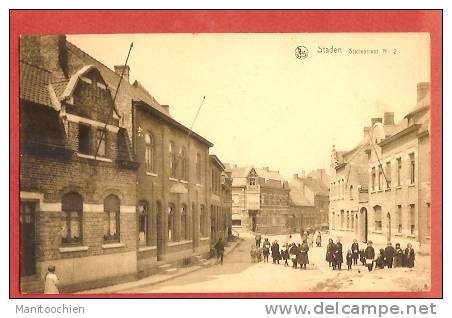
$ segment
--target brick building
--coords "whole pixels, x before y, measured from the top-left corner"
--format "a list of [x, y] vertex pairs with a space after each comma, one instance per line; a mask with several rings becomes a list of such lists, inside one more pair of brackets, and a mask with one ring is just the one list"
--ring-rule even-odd
[[332, 172], [330, 199], [330, 228], [339, 231], [353, 231], [364, 243], [369, 239], [382, 242], [390, 241], [409, 242], [416, 242], [422, 251], [428, 252], [430, 231], [430, 143], [429, 136], [430, 114], [430, 94], [429, 83], [419, 83], [417, 90], [417, 105], [395, 125], [393, 113], [385, 113], [383, 118], [372, 118], [372, 127], [364, 127], [364, 137], [361, 143], [350, 152], [337, 152], [333, 147], [332, 160]]
[[329, 178], [323, 169], [319, 169], [305, 176], [303, 171], [301, 176], [294, 174], [292, 179], [289, 182], [290, 191], [289, 195], [290, 201], [290, 210], [288, 224], [291, 229], [291, 232], [297, 232], [304, 231], [308, 229], [315, 229], [328, 228], [328, 220], [329, 192], [328, 185], [323, 182], [329, 182]]
[[[68, 41], [65, 36], [33, 36], [21, 38], [20, 96], [21, 120], [21, 162], [20, 169], [21, 211], [21, 255], [23, 290], [36, 290], [35, 282], [40, 280], [48, 264], [55, 264], [64, 289], [69, 291], [99, 286], [151, 274], [170, 265], [186, 265], [209, 252], [211, 238], [209, 228], [212, 184], [209, 151], [212, 143], [171, 118], [168, 106], [159, 104], [138, 81], [129, 82], [129, 67], [116, 66], [113, 71]], [[120, 78], [120, 74], [124, 74], [119, 91], [115, 92]]]
[[284, 180], [278, 171], [272, 171], [267, 167], [262, 168], [246, 167], [239, 167], [235, 166], [229, 167], [232, 178], [232, 219], [235, 225], [249, 228], [250, 230], [265, 233], [286, 233], [288, 230], [287, 226], [289, 207], [289, 187], [288, 182]]

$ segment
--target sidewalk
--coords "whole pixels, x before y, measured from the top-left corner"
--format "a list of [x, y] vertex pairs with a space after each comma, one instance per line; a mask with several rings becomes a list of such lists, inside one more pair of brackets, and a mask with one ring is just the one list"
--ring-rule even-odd
[[[136, 288], [140, 288], [154, 285], [174, 279], [199, 270], [205, 268], [212, 266], [216, 264], [216, 258], [212, 256], [208, 261], [207, 265], [195, 265], [187, 267], [179, 268], [177, 272], [173, 274], [164, 274], [158, 273], [135, 281], [93, 289], [77, 292], [80, 293], [122, 293], [133, 292]], [[225, 257], [235, 249], [244, 239], [241, 238], [234, 242], [229, 242], [229, 246], [226, 245], [224, 255]]]

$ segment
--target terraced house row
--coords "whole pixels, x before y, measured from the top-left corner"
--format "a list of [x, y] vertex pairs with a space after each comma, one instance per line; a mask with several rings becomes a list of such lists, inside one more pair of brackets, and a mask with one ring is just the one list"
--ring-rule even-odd
[[363, 127], [363, 139], [356, 147], [348, 151], [338, 151], [333, 147], [331, 162], [330, 201], [329, 228], [337, 232], [351, 231], [364, 242], [370, 239], [390, 242], [411, 243], [422, 252], [428, 253], [430, 249], [430, 229], [431, 225], [430, 196], [431, 169], [430, 152], [430, 83], [423, 82], [417, 84], [417, 104], [398, 122], [394, 122], [394, 112], [385, 112], [383, 118], [372, 118], [370, 127]]
[[[227, 238], [231, 233], [231, 180], [219, 158], [208, 153], [212, 143], [178, 122], [171, 116], [167, 105], [162, 105], [137, 81], [129, 82], [129, 67], [121, 65], [112, 70], [68, 41], [64, 35], [54, 36], [27, 36], [20, 39], [20, 258], [21, 287], [23, 292], [39, 292], [42, 288], [42, 277], [51, 263], [57, 267], [63, 291], [75, 291], [134, 279], [157, 272], [164, 267], [188, 265], [207, 256], [212, 246], [219, 237]], [[116, 91], [121, 73], [123, 77], [120, 88]]]

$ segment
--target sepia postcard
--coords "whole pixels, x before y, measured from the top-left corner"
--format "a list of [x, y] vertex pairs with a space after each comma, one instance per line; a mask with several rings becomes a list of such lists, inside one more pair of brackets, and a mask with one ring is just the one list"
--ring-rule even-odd
[[16, 230], [11, 230], [12, 249], [17, 257], [13, 279], [18, 282], [18, 295], [64, 297], [115, 295], [119, 297], [176, 297], [181, 294], [203, 297], [260, 297], [266, 295], [293, 297], [345, 297], [423, 297], [440, 295], [442, 271], [441, 185], [433, 184], [443, 168], [431, 145], [435, 145], [441, 154], [441, 89], [432, 74], [439, 71], [432, 60], [432, 34], [425, 30], [348, 32], [338, 27], [338, 31], [296, 32], [214, 32], [147, 32], [72, 32], [19, 33], [17, 54], [11, 58], [18, 68], [17, 112], [18, 118], [17, 209], [10, 212]]

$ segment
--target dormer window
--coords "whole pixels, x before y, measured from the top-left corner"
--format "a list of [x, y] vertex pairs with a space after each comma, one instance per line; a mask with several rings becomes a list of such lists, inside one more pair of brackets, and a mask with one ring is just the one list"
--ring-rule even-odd
[[249, 178], [249, 185], [252, 186], [256, 185], [256, 179], [254, 178]]
[[95, 153], [95, 155], [103, 157], [107, 156], [106, 155], [106, 131], [103, 129], [97, 129], [96, 134], [96, 147], [95, 151], [97, 150], [97, 154]]

